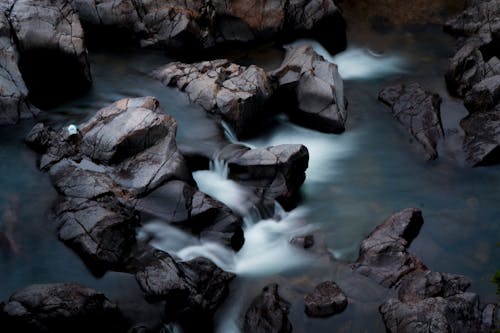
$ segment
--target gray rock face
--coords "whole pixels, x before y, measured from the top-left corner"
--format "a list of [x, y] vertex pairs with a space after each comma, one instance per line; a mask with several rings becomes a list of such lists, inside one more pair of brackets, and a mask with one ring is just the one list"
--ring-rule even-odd
[[410, 83], [384, 88], [379, 94], [379, 99], [386, 104], [391, 107], [391, 113], [410, 133], [422, 146], [428, 159], [434, 159], [439, 155], [436, 149], [438, 141], [444, 137], [440, 115], [440, 108], [441, 100], [440, 95], [426, 91], [417, 83]]
[[80, 333], [87, 332], [96, 332], [100, 333], [109, 332], [124, 332], [126, 328], [123, 319], [117, 306], [109, 301], [104, 294], [77, 284], [69, 283], [58, 283], [56, 284], [39, 284], [31, 285], [14, 293], [4, 305], [0, 304], [0, 317], [2, 324], [2, 330], [8, 332], [15, 331], [32, 333], [39, 332], [50, 332], [59, 333], [71, 331]]
[[468, 0], [464, 11], [455, 17], [446, 22], [445, 26], [445, 30], [457, 36], [478, 36], [482, 38], [487, 38], [491, 36], [490, 34], [499, 28], [500, 2], [497, 0]]
[[277, 333], [288, 333], [292, 331], [292, 327], [288, 317], [290, 305], [286, 300], [282, 299], [278, 293], [278, 284], [270, 284], [264, 288], [261, 294], [254, 299], [246, 313], [244, 321], [244, 326], [243, 331], [250, 333], [258, 332]]
[[230, 145], [221, 150], [218, 157], [222, 160], [227, 161], [229, 169], [229, 177], [233, 179], [241, 184], [250, 188], [255, 192], [258, 198], [262, 198], [264, 203], [273, 203], [275, 199], [286, 209], [292, 208], [296, 203], [299, 193], [300, 187], [305, 179], [305, 172], [308, 165], [309, 155], [306, 147], [302, 145], [282, 145], [265, 148], [250, 149], [250, 148], [238, 145]]
[[360, 248], [359, 256], [353, 267], [359, 273], [369, 277], [384, 286], [389, 287], [393, 286], [405, 275], [414, 271], [418, 271], [426, 269], [424, 264], [417, 258], [407, 252], [412, 240], [417, 236], [420, 229], [423, 224], [423, 220], [421, 211], [411, 207], [393, 215], [372, 231], [369, 236], [362, 241]]
[[340, 133], [344, 131], [347, 118], [346, 103], [344, 98], [343, 83], [335, 64], [330, 63], [308, 46], [287, 49], [286, 57], [280, 68], [270, 73], [270, 78], [278, 84], [278, 104], [284, 103], [286, 110], [292, 120], [304, 126], [330, 133]]
[[330, 316], [343, 311], [347, 306], [348, 301], [345, 295], [335, 282], [331, 281], [326, 281], [316, 286], [312, 293], [309, 294], [304, 297], [305, 307], [305, 311], [308, 316], [315, 317], [323, 317]]
[[292, 33], [319, 34], [318, 28], [328, 27], [340, 36], [340, 41], [345, 43], [345, 26], [338, 10], [332, 0], [294, 1], [289, 0], [248, 2], [241, 0], [232, 1], [216, 0], [202, 2], [196, 1], [182, 1], [178, 0], [158, 3], [150, 0], [71, 0], [72, 4], [79, 10], [81, 19], [85, 26], [96, 34], [106, 30], [111, 30], [111, 36], [122, 30], [131, 35], [140, 42], [141, 46], [164, 47], [172, 49], [189, 48], [209, 48], [221, 43], [232, 42], [245, 42], [275, 39]]
[[68, 95], [73, 95], [87, 89], [91, 83], [90, 69], [85, 46], [83, 31], [77, 13], [67, 0], [15, 0], [8, 11], [8, 17], [20, 54], [19, 66], [30, 92], [30, 98], [36, 103], [43, 105], [48, 105]]
[[259, 67], [253, 66], [246, 67], [237, 65], [225, 60], [215, 60], [191, 64], [177, 63], [171, 63], [155, 71], [153, 75], [167, 85], [175, 86], [188, 95], [191, 101], [199, 105], [206, 111], [216, 115], [229, 124], [239, 136], [247, 134], [263, 114], [263, 107], [272, 92], [265, 71]]
[[0, 6], [0, 53], [2, 56], [0, 59], [0, 125], [9, 124], [15, 124], [21, 119], [31, 117], [39, 112], [27, 101], [28, 91], [18, 67], [19, 55], [16, 47], [13, 41], [10, 24], [7, 18], [4, 14], [5, 9]]

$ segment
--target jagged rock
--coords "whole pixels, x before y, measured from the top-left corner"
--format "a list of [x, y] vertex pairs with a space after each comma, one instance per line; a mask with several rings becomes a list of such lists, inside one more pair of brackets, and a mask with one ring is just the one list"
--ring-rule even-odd
[[471, 113], [491, 110], [498, 104], [500, 103], [500, 75], [494, 75], [487, 78], [474, 85], [471, 90], [468, 91], [464, 99], [464, 103], [466, 107]]
[[[145, 0], [71, 0], [72, 4], [79, 10], [81, 19], [92, 39], [130, 35], [143, 46], [162, 47], [173, 49], [188, 49], [211, 48], [218, 44], [230, 42], [246, 42], [268, 40], [288, 37], [290, 35], [314, 35], [325, 40], [333, 51], [345, 47], [345, 23], [332, 0], [296, 1], [285, 0], [273, 1], [261, 0], [257, 2], [214, 0], [202, 2], [196, 1], [182, 1], [178, 0], [159, 3], [155, 1]], [[333, 33], [334, 38], [325, 38], [322, 33], [326, 28]]]
[[185, 182], [173, 180], [167, 183], [151, 193], [146, 197], [139, 199], [136, 204], [135, 208], [159, 218], [167, 223], [170, 223], [195, 235], [199, 235], [201, 239], [208, 240], [213, 240], [238, 250], [243, 246], [244, 238], [242, 228], [242, 220], [224, 205], [216, 200], [199, 191]]
[[286, 56], [280, 68], [270, 73], [270, 77], [278, 86], [276, 103], [287, 112], [292, 120], [304, 126], [330, 133], [340, 133], [344, 131], [347, 117], [346, 104], [344, 97], [343, 82], [338, 72], [336, 65], [329, 62], [319, 55], [309, 46], [288, 48]]
[[108, 333], [126, 331], [125, 323], [117, 306], [109, 301], [104, 294], [74, 283], [58, 283], [54, 284], [39, 284], [31, 285], [14, 293], [5, 304], [0, 304], [0, 320], [2, 324], [2, 330], [6, 332], [25, 332], [29, 333], [50, 332], [54, 333], [73, 332], [81, 333], [85, 332]]
[[308, 316], [315, 317], [323, 317], [330, 316], [343, 311], [347, 306], [348, 301], [345, 295], [335, 282], [331, 281], [326, 281], [316, 286], [312, 293], [308, 294], [304, 297], [305, 307], [305, 311]]
[[441, 99], [439, 95], [425, 90], [417, 83], [410, 83], [384, 88], [379, 94], [379, 100], [391, 107], [391, 113], [411, 134], [422, 146], [428, 159], [435, 159], [439, 155], [436, 148], [438, 141], [444, 137], [440, 115], [440, 109]]
[[305, 179], [305, 172], [308, 166], [309, 155], [306, 147], [302, 145], [281, 145], [265, 148], [259, 148], [251, 149], [247, 147], [239, 145], [229, 145], [219, 152], [218, 158], [227, 162], [229, 169], [229, 177], [235, 180], [241, 184], [250, 188], [266, 203], [273, 203], [275, 199], [286, 209], [293, 208], [299, 196], [300, 187]]
[[467, 0], [465, 10], [457, 16], [450, 19], [445, 25], [445, 30], [448, 32], [458, 36], [468, 37], [469, 36], [479, 36], [488, 39], [494, 31], [499, 31], [500, 25], [500, 0]]
[[270, 284], [263, 289], [262, 293], [253, 300], [245, 315], [243, 331], [250, 333], [264, 332], [271, 333], [288, 333], [292, 331], [292, 326], [288, 318], [290, 304], [278, 294], [278, 284]]
[[29, 97], [35, 104], [46, 106], [75, 95], [89, 88], [91, 83], [91, 77], [85, 44], [83, 31], [77, 13], [67, 0], [15, 0], [8, 11], [8, 18], [20, 53], [19, 66], [30, 92]]
[[27, 98], [28, 94], [28, 90], [24, 82], [20, 71], [18, 67], [19, 55], [16, 47], [13, 41], [10, 25], [7, 18], [4, 14], [6, 4], [0, 4], [0, 54], [3, 54], [0, 58], [0, 125], [9, 124], [16, 124], [20, 119], [32, 117], [38, 113], [38, 110], [30, 104]]
[[136, 241], [135, 230], [138, 225], [138, 216], [131, 210], [126, 208], [112, 198], [103, 198], [98, 201], [76, 198], [66, 199], [56, 206], [56, 220], [58, 224], [58, 235], [61, 240], [78, 253], [92, 271], [98, 275], [110, 269], [121, 270], [124, 263]]
[[426, 269], [425, 265], [417, 258], [407, 252], [407, 250], [413, 239], [417, 236], [420, 229], [423, 224], [422, 214], [420, 210], [413, 208], [409, 208], [393, 215], [372, 231], [369, 236], [362, 241], [360, 248], [359, 256], [356, 262], [353, 266], [354, 270], [361, 274], [369, 277], [384, 286], [389, 287], [393, 286], [404, 276], [412, 272]]
[[248, 134], [256, 122], [260, 121], [264, 113], [264, 105], [272, 92], [265, 71], [253, 65], [246, 67], [237, 65], [225, 60], [216, 60], [198, 63], [186, 64], [177, 62], [171, 63], [155, 71], [153, 75], [167, 85], [176, 86], [187, 94], [192, 102], [198, 104], [206, 111], [217, 115], [232, 127], [238, 135]]

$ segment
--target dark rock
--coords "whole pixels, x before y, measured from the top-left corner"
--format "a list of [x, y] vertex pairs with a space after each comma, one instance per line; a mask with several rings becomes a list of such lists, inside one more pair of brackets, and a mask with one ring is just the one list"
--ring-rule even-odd
[[290, 244], [301, 248], [308, 249], [314, 246], [314, 236], [312, 235], [305, 235], [307, 236], [294, 237], [290, 240]]
[[316, 286], [312, 293], [309, 294], [304, 297], [305, 307], [305, 311], [308, 316], [315, 317], [327, 317], [343, 311], [347, 306], [347, 298], [343, 292], [334, 281], [326, 281]]
[[17, 48], [14, 43], [9, 21], [4, 14], [5, 8], [7, 4], [0, 4], [0, 53], [2, 56], [0, 59], [0, 125], [9, 124], [15, 124], [21, 119], [31, 117], [37, 114], [38, 110], [30, 104], [27, 98], [28, 94], [28, 90], [25, 84], [18, 66], [19, 56]]
[[89, 88], [91, 83], [91, 78], [83, 31], [77, 13], [67, 0], [16, 0], [8, 11], [8, 18], [20, 53], [19, 66], [30, 92], [30, 99], [36, 104], [45, 106], [76, 95]]
[[153, 215], [168, 223], [172, 224], [193, 234], [198, 235], [205, 240], [213, 240], [238, 250], [243, 246], [244, 238], [242, 228], [242, 220], [224, 205], [216, 200], [199, 191], [195, 188], [184, 182], [174, 180], [167, 183], [154, 191], [147, 196], [138, 200], [135, 206], [136, 209]]
[[138, 218], [133, 211], [124, 207], [112, 198], [100, 198], [99, 201], [75, 198], [63, 200], [56, 208], [56, 219], [58, 223], [58, 234], [60, 239], [79, 254], [92, 271], [98, 275], [110, 269], [121, 270], [135, 242], [135, 229], [138, 225]]
[[278, 69], [270, 73], [270, 79], [276, 82], [278, 89], [274, 102], [282, 108], [289, 114], [291, 120], [301, 125], [329, 133], [342, 133], [345, 129], [345, 123], [347, 118], [346, 103], [344, 98], [343, 83], [335, 64], [330, 63], [317, 53], [309, 45], [296, 48], [289, 48], [282, 64]]
[[290, 209], [294, 207], [299, 196], [300, 187], [305, 179], [305, 172], [308, 166], [309, 155], [306, 147], [302, 145], [282, 145], [265, 148], [259, 148], [251, 149], [247, 147], [238, 145], [229, 145], [219, 152], [218, 158], [227, 162], [229, 169], [229, 177], [233, 179], [241, 184], [250, 188], [256, 193], [257, 197], [262, 199], [265, 203], [273, 203], [275, 199], [286, 209]]
[[488, 39], [494, 31], [499, 31], [500, 15], [500, 1], [496, 0], [468, 0], [464, 11], [455, 17], [451, 18], [445, 25], [445, 30], [454, 35], [464, 37], [477, 36]]
[[369, 236], [362, 241], [360, 248], [359, 256], [353, 268], [359, 273], [369, 277], [382, 285], [389, 287], [394, 286], [402, 277], [411, 272], [424, 270], [425, 266], [421, 261], [407, 252], [412, 240], [417, 236], [420, 229], [423, 224], [423, 220], [421, 211], [411, 207], [393, 215], [372, 231]]
[[215, 60], [191, 64], [171, 63], [155, 71], [153, 75], [167, 85], [176, 86], [187, 94], [192, 102], [198, 104], [206, 111], [217, 115], [232, 127], [238, 135], [246, 135], [264, 115], [264, 104], [272, 93], [265, 71], [259, 67], [253, 66], [245, 67], [234, 64], [226, 60]]
[[471, 113], [492, 110], [500, 101], [500, 75], [492, 75], [474, 85], [467, 93], [464, 99], [464, 103], [466, 107]]
[[46, 126], [42, 123], [37, 123], [30, 131], [25, 138], [25, 143], [32, 149], [41, 154], [46, 152], [51, 143], [52, 137], [54, 132], [50, 127]]
[[80, 333], [87, 332], [125, 332], [126, 328], [121, 314], [117, 306], [109, 301], [104, 294], [98, 292], [80, 285], [71, 283], [59, 283], [55, 284], [34, 284], [14, 293], [4, 305], [0, 304], [0, 316], [2, 324], [2, 330], [6, 332], [21, 332], [34, 333], [44, 332], [59, 333], [72, 331]]
[[271, 333], [287, 333], [292, 331], [292, 326], [288, 318], [290, 304], [279, 296], [277, 284], [270, 284], [264, 288], [261, 294], [254, 299], [246, 313], [244, 321], [244, 326], [243, 331], [250, 333], [264, 332]]
[[379, 94], [379, 99], [383, 102], [391, 107], [391, 113], [411, 134], [422, 146], [428, 159], [435, 159], [438, 155], [436, 148], [438, 141], [444, 137], [440, 115], [440, 108], [441, 100], [440, 95], [426, 91], [417, 83], [411, 83], [400, 85], [384, 88]]

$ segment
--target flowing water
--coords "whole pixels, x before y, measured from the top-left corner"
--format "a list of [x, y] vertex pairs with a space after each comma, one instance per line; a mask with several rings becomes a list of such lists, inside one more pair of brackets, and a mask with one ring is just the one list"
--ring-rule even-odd
[[[342, 135], [330, 135], [302, 128], [290, 123], [285, 116], [278, 116], [263, 133], [244, 142], [250, 146], [261, 147], [285, 143], [303, 143], [310, 151], [310, 162], [299, 208], [287, 213], [277, 208], [274, 218], [261, 220], [248, 204], [246, 190], [228, 179], [223, 161], [214, 160], [211, 170], [197, 171], [194, 176], [201, 190], [217, 198], [245, 217], [245, 245], [236, 255], [215, 244], [201, 243], [195, 238], [155, 220], [147, 221], [142, 231], [156, 235], [152, 244], [186, 260], [199, 255], [207, 256], [224, 269], [239, 274], [231, 286], [232, 294], [217, 314], [217, 327], [220, 332], [238, 332], [245, 308], [267, 282], [279, 282], [281, 294], [292, 304], [290, 317], [295, 332], [384, 332], [377, 308], [387, 292], [367, 279], [351, 276], [348, 263], [356, 259], [360, 242], [378, 224], [391, 214], [407, 207], [422, 208], [425, 221], [423, 228], [409, 250], [434, 270], [466, 275], [472, 279], [471, 290], [478, 292], [484, 301], [495, 301], [495, 286], [489, 281], [496, 269], [500, 269], [500, 186], [500, 166], [471, 169], [463, 166], [463, 158], [458, 147], [462, 133], [457, 123], [467, 113], [460, 102], [448, 96], [443, 77], [447, 59], [452, 53], [453, 40], [442, 32], [439, 26], [427, 25], [355, 36], [345, 52], [332, 56], [315, 41], [300, 40], [295, 43], [309, 43], [326, 58], [338, 64], [349, 103], [347, 129]], [[0, 258], [0, 299], [5, 299], [16, 289], [28, 284], [61, 281], [76, 281], [103, 291], [122, 306], [138, 304], [148, 309], [133, 278], [124, 274], [110, 272], [101, 278], [94, 278], [75, 254], [58, 241], [50, 215], [51, 207], [57, 196], [46, 175], [36, 169], [36, 157], [21, 141], [34, 123], [26, 120], [22, 125], [0, 128], [0, 209], [2, 213], [0, 230], [7, 231], [15, 246], [2, 246]], [[173, 60], [156, 51], [111, 52], [96, 50], [90, 53], [95, 86], [84, 96], [45, 113], [41, 119], [57, 127], [87, 120], [96, 110], [120, 98], [150, 95], [157, 96], [166, 111], [178, 121], [179, 146], [202, 145], [215, 151], [225, 132], [175, 89], [166, 88], [148, 76], [152, 70]], [[434, 162], [425, 161], [417, 145], [377, 99], [378, 90], [387, 85], [409, 79], [418, 81], [443, 97], [442, 116], [447, 140], [440, 145], [440, 158]], [[303, 313], [303, 296], [318, 283], [333, 278], [350, 296], [350, 305], [342, 314], [326, 319], [310, 319]], [[279, 63], [283, 54], [274, 48], [236, 55], [234, 60], [244, 64], [253, 63], [269, 69]], [[314, 234], [316, 243], [314, 251], [306, 252], [290, 246], [288, 242], [293, 236]], [[239, 140], [226, 128], [230, 141]]]

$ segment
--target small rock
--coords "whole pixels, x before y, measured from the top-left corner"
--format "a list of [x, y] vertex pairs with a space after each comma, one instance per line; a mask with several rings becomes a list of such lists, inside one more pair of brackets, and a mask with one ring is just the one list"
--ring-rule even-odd
[[316, 286], [312, 293], [309, 294], [304, 297], [305, 309], [306, 314], [311, 317], [327, 317], [342, 312], [347, 306], [347, 298], [343, 292], [334, 281], [326, 281]]
[[290, 240], [290, 244], [301, 248], [308, 249], [314, 246], [314, 236], [312, 235], [308, 235], [299, 237], [294, 237]]

